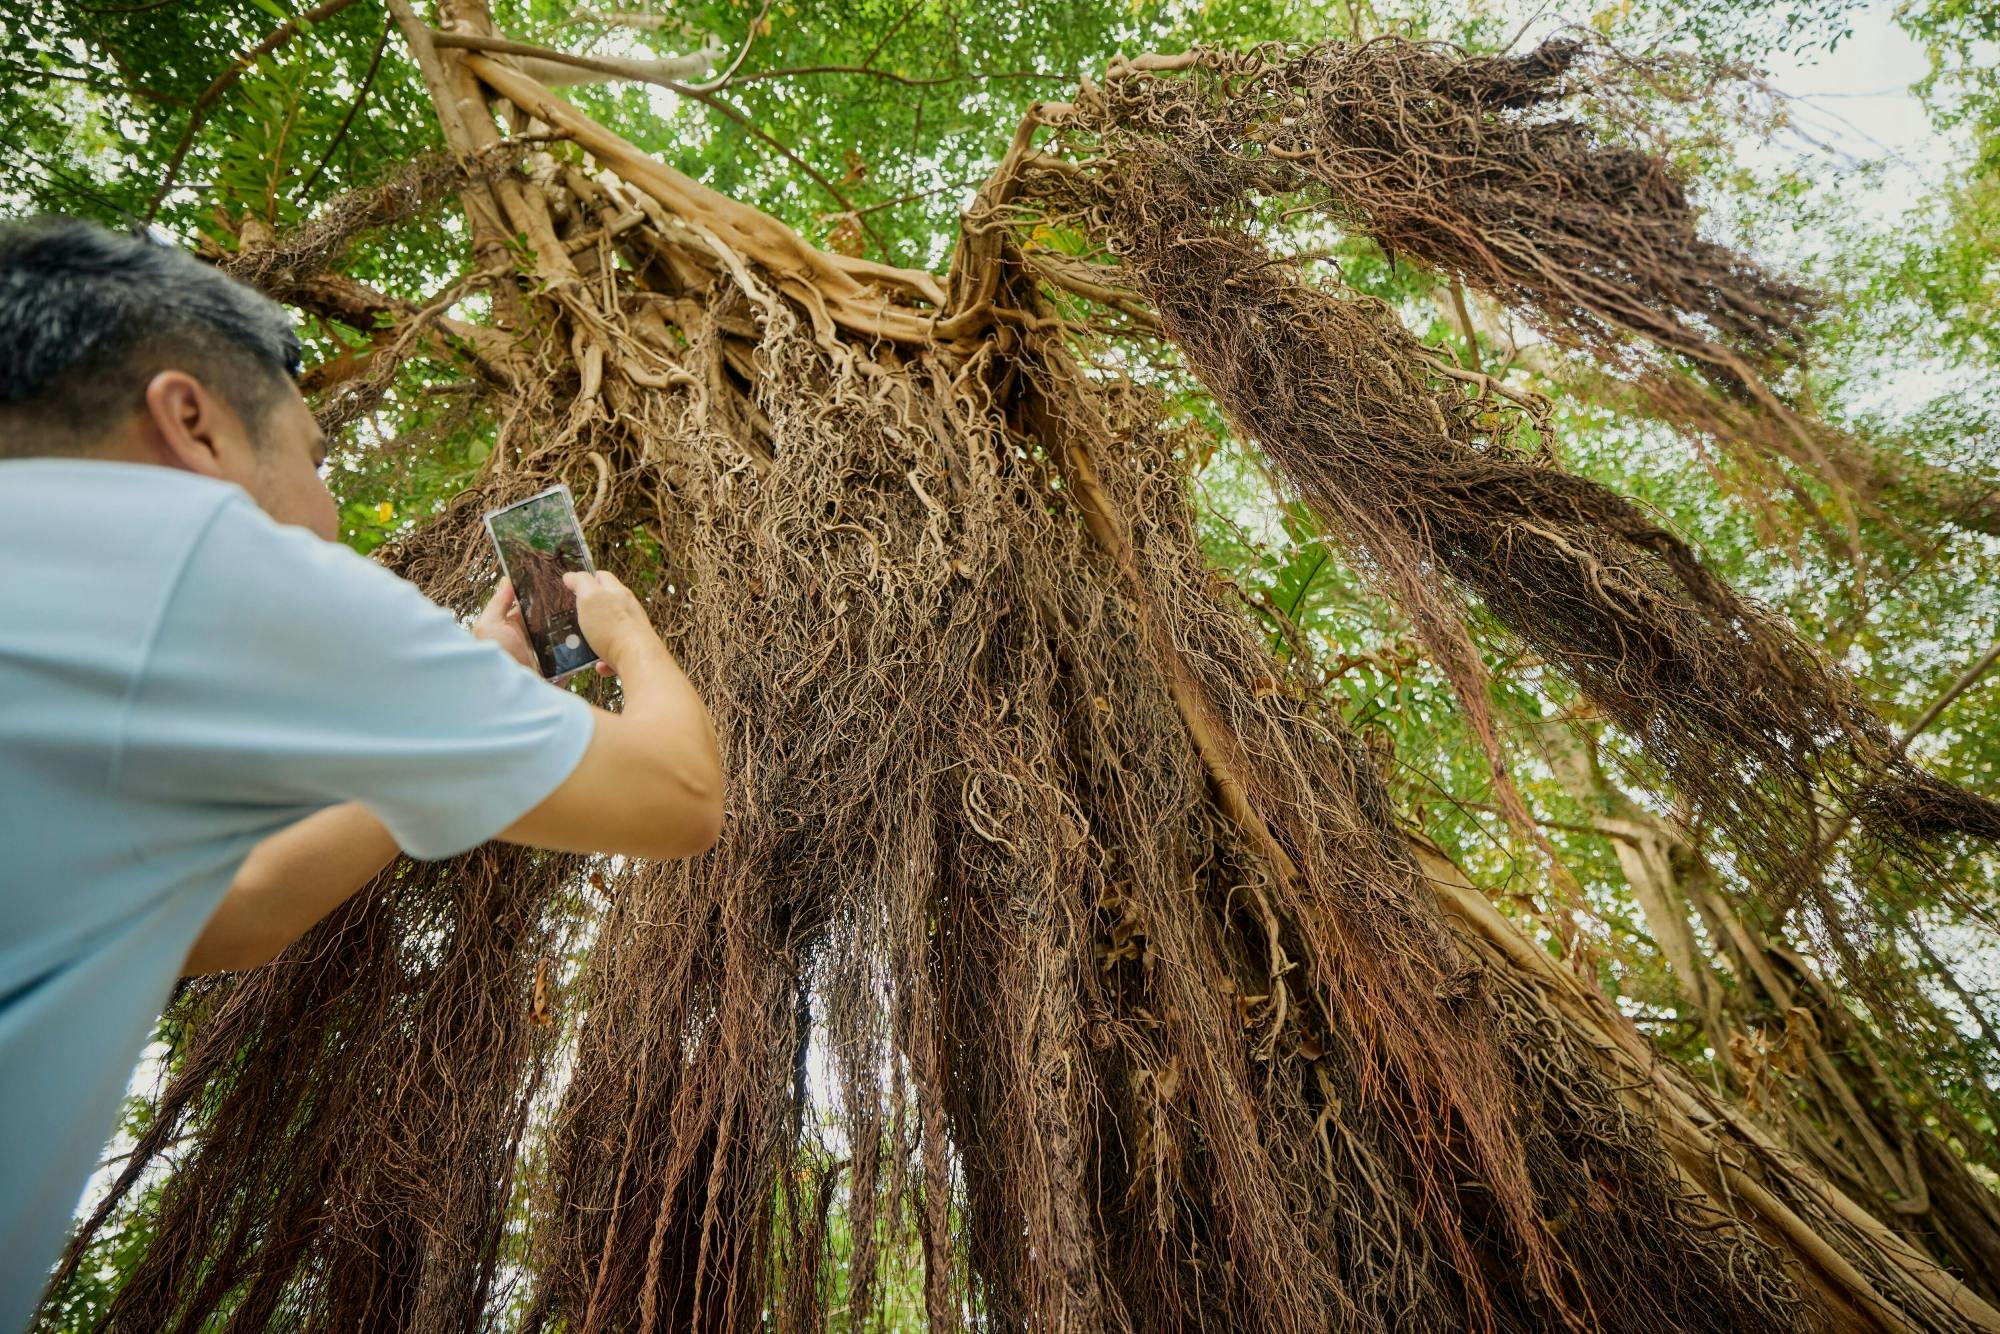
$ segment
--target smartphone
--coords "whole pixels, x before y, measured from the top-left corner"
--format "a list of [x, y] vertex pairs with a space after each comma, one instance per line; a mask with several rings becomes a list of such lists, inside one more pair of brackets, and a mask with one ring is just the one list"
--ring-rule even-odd
[[529, 643], [543, 676], [558, 681], [598, 661], [598, 655], [581, 633], [574, 594], [563, 581], [564, 573], [594, 569], [568, 487], [558, 484], [523, 500], [488, 512], [483, 517], [504, 573], [512, 582]]

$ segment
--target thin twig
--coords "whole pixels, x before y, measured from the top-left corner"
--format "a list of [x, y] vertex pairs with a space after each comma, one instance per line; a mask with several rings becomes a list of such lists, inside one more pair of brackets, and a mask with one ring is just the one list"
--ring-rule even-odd
[[690, 95], [734, 121], [745, 130], [777, 151], [812, 179], [850, 215], [854, 218], [885, 258], [891, 257], [891, 250], [872, 224], [856, 205], [842, 193], [834, 183], [788, 146], [752, 122], [744, 113], [714, 94], [700, 94], [689, 90]]
[[874, 60], [921, 6], [923, 0], [914, 0], [902, 13], [883, 33], [864, 58], [862, 63], [864, 67], [871, 65]]
[[1330, 554], [1330, 547], [1322, 541], [1319, 557], [1303, 581], [1286, 614], [1289, 619], [1295, 619], [1298, 611], [1316, 578], [1326, 564]]
[[385, 19], [382, 33], [359, 91], [321, 157], [298, 189], [299, 196], [306, 196], [330, 161], [331, 157], [350, 129], [360, 109], [367, 99], [384, 57], [389, 37], [394, 25], [393, 16]]
[[803, 75], [828, 74], [847, 74], [867, 76], [908, 86], [923, 87], [970, 81], [1005, 80], [1039, 80], [1057, 83], [1068, 83], [1066, 76], [1028, 71], [983, 72], [971, 71], [948, 75], [918, 78], [863, 66], [835, 65], [810, 65], [767, 69], [744, 75], [734, 81], [738, 84]]
[[751, 23], [745, 38], [735, 57], [718, 78], [708, 83], [689, 86], [691, 92], [715, 92], [727, 86], [738, 70], [767, 19], [772, 0], [765, 0], [762, 6]]
[[1829, 639], [1829, 647], [1835, 650], [1834, 656], [1841, 656], [1870, 613], [1883, 604], [1912, 577], [1926, 568], [1943, 552], [1958, 535], [1956, 531], [1949, 529], [1936, 538], [1910, 563], [1885, 582], [1874, 585], [1870, 597], [1858, 605], [1832, 633]]
[[1915, 738], [1924, 731], [1960, 696], [1973, 686], [2000, 658], [2000, 640], [1996, 640], [1992, 646], [1945, 689], [1899, 739], [1896, 746], [1897, 753], [1904, 751]]
[[852, 211], [857, 215], [866, 214], [897, 206], [951, 191], [963, 191], [979, 183], [975, 180], [966, 180], [946, 184], [929, 189], [910, 193], [864, 206]]
[[81, 84], [97, 89], [99, 85], [98, 81], [90, 76], [48, 69], [42, 67], [18, 63], [10, 60], [0, 64], [0, 69], [24, 81], [47, 79]]
[[1450, 285], [1450, 293], [1458, 319], [1463, 340], [1466, 367], [1476, 374], [1485, 375], [1478, 347], [1477, 333], [1470, 314], [1462, 283], [1454, 278]]

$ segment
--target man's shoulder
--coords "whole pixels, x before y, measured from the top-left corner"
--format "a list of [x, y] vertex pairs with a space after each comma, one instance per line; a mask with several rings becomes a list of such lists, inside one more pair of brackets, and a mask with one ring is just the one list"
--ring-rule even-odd
[[80, 638], [128, 643], [133, 635], [142, 635], [215, 516], [246, 495], [238, 488], [162, 468], [90, 460], [38, 458], [0, 461], [0, 569], [32, 571], [33, 579], [0, 579], [0, 643], [28, 656], [81, 652]]
[[0, 551], [17, 550], [42, 566], [100, 558], [156, 568], [171, 550], [185, 550], [217, 513], [236, 505], [255, 507], [240, 487], [187, 472], [146, 464], [77, 458], [31, 458], [0, 461], [0, 501], [7, 519], [0, 527]]
[[327, 540], [304, 528], [273, 520], [242, 490], [232, 487], [208, 515], [182, 583], [197, 582], [220, 596], [251, 600], [259, 611], [283, 619], [289, 615], [313, 616], [326, 613], [333, 602], [352, 601], [376, 610], [440, 614], [440, 609], [414, 586], [378, 562], [337, 541]]
[[0, 494], [14, 495], [29, 494], [81, 505], [147, 501], [167, 507], [214, 506], [233, 498], [248, 499], [239, 486], [183, 470], [139, 462], [71, 456], [39, 456], [0, 459]]
[[165, 625], [177, 636], [254, 636], [258, 661], [300, 672], [299, 654], [330, 655], [337, 646], [329, 641], [359, 636], [374, 644], [386, 639], [456, 642], [464, 637], [455, 617], [398, 574], [343, 544], [273, 519], [240, 490], [215, 506], [193, 541], [188, 557], [175, 575]]
[[191, 622], [201, 633], [263, 631], [279, 636], [338, 609], [408, 624], [439, 612], [426, 598], [389, 571], [344, 545], [272, 520], [239, 485], [149, 464], [73, 458], [35, 458], [0, 462], [0, 566], [34, 569], [35, 580], [0, 580], [0, 648], [9, 640], [8, 623], [26, 640], [50, 645], [108, 638], [137, 650], [143, 662], [160, 628]]

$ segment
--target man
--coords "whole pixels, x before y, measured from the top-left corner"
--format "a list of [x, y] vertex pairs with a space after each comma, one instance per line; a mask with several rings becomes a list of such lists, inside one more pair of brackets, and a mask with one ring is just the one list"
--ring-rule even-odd
[[28, 1320], [154, 1020], [180, 972], [249, 967], [270, 959], [403, 851], [426, 860], [453, 856], [492, 838], [562, 850], [670, 858], [702, 853], [719, 835], [722, 780], [707, 711], [632, 595], [609, 574], [571, 575], [582, 630], [622, 681], [623, 712], [608, 714], [535, 675], [504, 585], [470, 632], [407, 583], [336, 543], [336, 506], [319, 475], [327, 446], [294, 384], [299, 346], [284, 312], [259, 295], [173, 249], [70, 221], [0, 225], [0, 1333]]

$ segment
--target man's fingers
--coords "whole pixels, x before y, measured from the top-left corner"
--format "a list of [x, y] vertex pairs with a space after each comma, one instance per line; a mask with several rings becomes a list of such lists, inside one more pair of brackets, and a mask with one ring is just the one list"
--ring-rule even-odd
[[503, 577], [496, 585], [493, 592], [480, 614], [479, 619], [483, 621], [490, 619], [498, 620], [505, 617], [509, 611], [517, 608], [511, 581]]
[[603, 594], [632, 596], [626, 586], [611, 572], [603, 570], [567, 571], [561, 577], [572, 592], [580, 595], [588, 591]]

